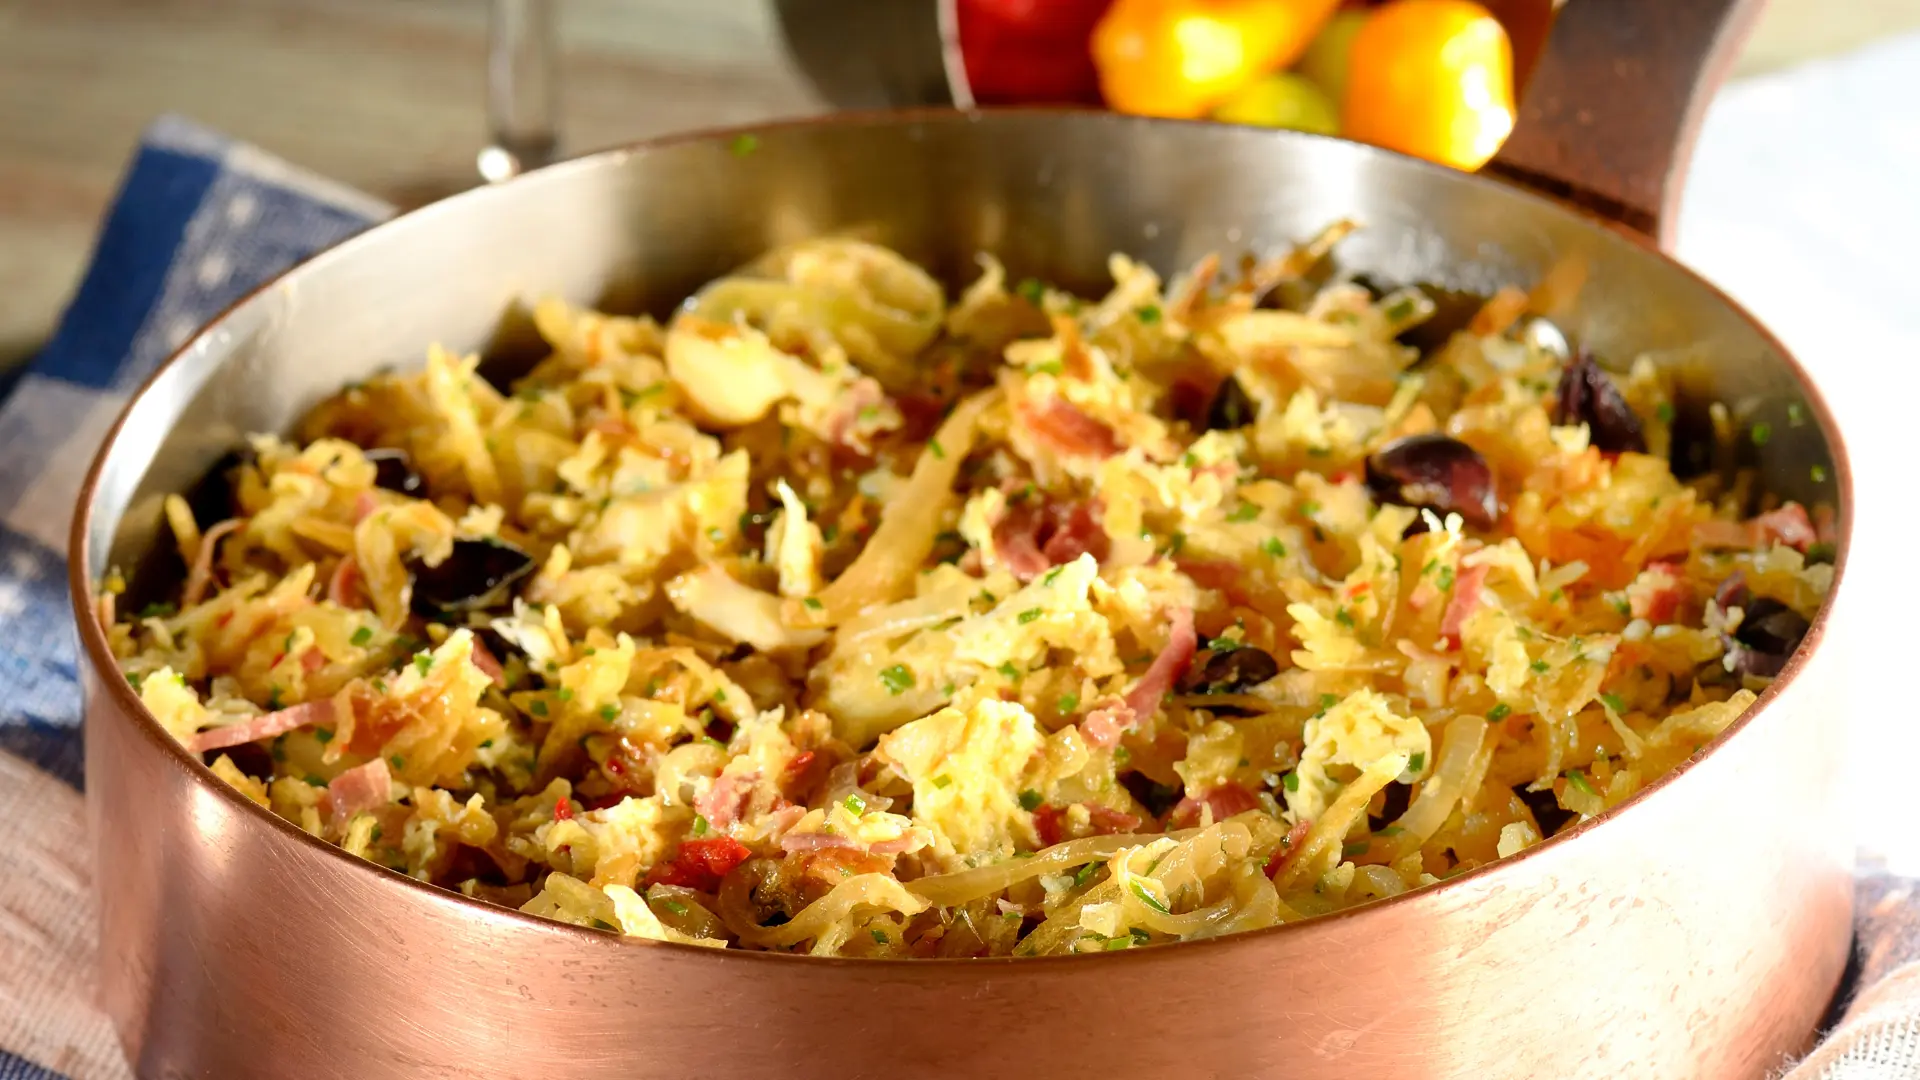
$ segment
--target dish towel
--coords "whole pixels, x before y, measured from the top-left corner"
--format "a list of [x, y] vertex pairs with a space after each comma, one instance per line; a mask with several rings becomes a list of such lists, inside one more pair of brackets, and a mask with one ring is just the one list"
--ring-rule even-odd
[[[93, 263], [54, 339], [0, 407], [0, 1080], [119, 1080], [129, 1073], [108, 1023], [92, 1006], [93, 957], [75, 657], [62, 558], [75, 490], [101, 438], [130, 391], [198, 325], [281, 268], [390, 214], [390, 208], [174, 117], [146, 132], [101, 235]], [[1920, 124], [1910, 110], [1876, 119], [1870, 103], [1920, 98], [1920, 38], [1729, 89], [1714, 106], [1698, 150], [1680, 253], [1748, 303], [1818, 374], [1852, 439], [1898, 434], [1890, 409], [1914, 398], [1888, 391], [1886, 380], [1915, 354], [1911, 332], [1897, 322], [1907, 278], [1899, 261], [1920, 248], [1920, 212], [1907, 190], [1920, 172]], [[1836, 1026], [1807, 1062], [1780, 1064], [1788, 1080], [1885, 1080], [1920, 1076], [1920, 843], [1910, 839], [1912, 811], [1903, 801], [1920, 736], [1904, 734], [1906, 715], [1884, 707], [1847, 710], [1878, 726], [1854, 732], [1875, 751], [1862, 755], [1855, 789], [1885, 791], [1886, 806], [1861, 799], [1861, 834], [1871, 853], [1860, 878], [1857, 970], [1836, 1006]], [[1883, 587], [1865, 537], [1877, 531], [1863, 511], [1848, 576]], [[1863, 505], [1871, 509], [1880, 455], [1860, 440], [1853, 447]], [[1853, 659], [1860, 672], [1900, 670], [1862, 645]], [[1897, 598], [1879, 595], [1875, 606], [1898, 612]], [[1874, 374], [1875, 390], [1853, 373]]]

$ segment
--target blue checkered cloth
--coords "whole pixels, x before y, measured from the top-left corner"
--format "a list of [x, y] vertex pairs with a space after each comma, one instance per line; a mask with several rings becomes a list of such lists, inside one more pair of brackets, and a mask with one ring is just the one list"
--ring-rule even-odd
[[[298, 261], [392, 214], [391, 207], [180, 118], [165, 116], [145, 131], [97, 243], [90, 268], [50, 343], [12, 382], [0, 415], [0, 632], [0, 748], [77, 788], [84, 782], [75, 645], [63, 554], [78, 485], [104, 434], [133, 390], [198, 327], [250, 290]], [[59, 1080], [60, 1074], [19, 1057], [0, 1044], [0, 1080]], [[0, 1010], [21, 1006], [0, 993]], [[0, 917], [14, 910], [12, 903], [0, 903]]]

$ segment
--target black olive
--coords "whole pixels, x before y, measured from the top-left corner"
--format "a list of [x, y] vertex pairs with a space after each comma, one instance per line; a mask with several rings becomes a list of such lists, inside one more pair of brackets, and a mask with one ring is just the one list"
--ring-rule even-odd
[[1228, 376], [1217, 389], [1207, 410], [1205, 430], [1235, 430], [1253, 423], [1257, 418], [1257, 406], [1234, 377]]
[[1519, 785], [1512, 790], [1527, 806], [1532, 813], [1543, 837], [1551, 837], [1568, 821], [1574, 817], [1574, 813], [1561, 807], [1553, 790], [1531, 791], [1524, 785]]
[[1640, 420], [1608, 375], [1594, 360], [1591, 354], [1582, 350], [1566, 366], [1558, 386], [1553, 419], [1559, 425], [1586, 423], [1591, 445], [1604, 452], [1613, 453], [1627, 452], [1644, 453], [1647, 447]]
[[1155, 782], [1136, 770], [1119, 777], [1121, 785], [1155, 818], [1162, 818], [1180, 801], [1185, 793], [1181, 785], [1163, 785]]
[[1498, 516], [1498, 504], [1492, 472], [1484, 458], [1475, 449], [1460, 441], [1441, 434], [1420, 434], [1397, 439], [1375, 452], [1366, 462], [1366, 481], [1379, 501], [1432, 510], [1439, 515], [1457, 511], [1467, 523], [1480, 528], [1491, 528]]
[[416, 562], [408, 566], [413, 578], [412, 607], [417, 614], [430, 619], [443, 618], [456, 613], [485, 609], [504, 602], [510, 585], [531, 571], [534, 565], [532, 558], [517, 548], [503, 542], [482, 540], [455, 540], [451, 554], [435, 567]]
[[1771, 678], [1781, 671], [1810, 628], [1809, 622], [1782, 602], [1769, 597], [1748, 598], [1744, 605], [1741, 624], [1732, 637], [1723, 641], [1737, 673]]
[[1190, 669], [1181, 684], [1190, 693], [1207, 694], [1228, 694], [1239, 693], [1270, 680], [1279, 674], [1280, 668], [1275, 658], [1263, 650], [1247, 645], [1227, 650], [1207, 652], [1205, 662]]
[[424, 479], [412, 468], [409, 456], [404, 450], [389, 448], [365, 450], [363, 455], [376, 466], [375, 485], [381, 488], [412, 497], [422, 497], [425, 487]]
[[234, 497], [234, 472], [256, 460], [251, 447], [227, 452], [217, 460], [204, 476], [184, 493], [184, 497], [197, 524], [204, 530], [215, 524], [235, 516], [238, 510]]
[[1382, 809], [1378, 815], [1369, 815], [1369, 824], [1371, 829], [1376, 832], [1390, 825], [1405, 814], [1410, 805], [1412, 789], [1411, 785], [1393, 782], [1388, 784], [1384, 790]]

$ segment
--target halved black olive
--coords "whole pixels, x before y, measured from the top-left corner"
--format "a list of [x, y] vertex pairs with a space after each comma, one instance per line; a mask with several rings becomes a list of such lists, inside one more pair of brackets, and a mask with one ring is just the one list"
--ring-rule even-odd
[[1217, 389], [1208, 408], [1206, 416], [1206, 430], [1235, 430], [1254, 423], [1257, 418], [1257, 406], [1234, 377], [1228, 376]]
[[1561, 807], [1553, 790], [1532, 791], [1524, 784], [1513, 788], [1514, 793], [1525, 803], [1533, 815], [1543, 837], [1551, 837], [1568, 821], [1574, 817], [1574, 813]]
[[[1751, 597], [1742, 585], [1730, 599], [1742, 600], [1743, 615], [1741, 624], [1732, 636], [1724, 642], [1736, 673], [1771, 678], [1781, 671], [1810, 628], [1809, 622], [1782, 602], [1769, 597]], [[1726, 596], [1730, 590], [1723, 584], [1721, 595]]]
[[238, 510], [234, 495], [234, 474], [242, 467], [255, 462], [255, 455], [251, 447], [230, 451], [217, 460], [202, 478], [184, 493], [184, 497], [197, 524], [204, 530], [215, 524], [235, 516]]
[[1120, 783], [1154, 818], [1161, 818], [1180, 802], [1185, 790], [1179, 785], [1163, 785], [1153, 781], [1140, 772], [1132, 771], [1120, 777]]
[[1491, 528], [1498, 516], [1498, 503], [1492, 472], [1484, 458], [1469, 445], [1442, 434], [1418, 434], [1395, 440], [1368, 457], [1365, 479], [1379, 501], [1432, 510], [1440, 515], [1456, 511], [1469, 524], [1479, 528]]
[[1394, 782], [1388, 784], [1383, 790], [1383, 802], [1381, 811], [1378, 815], [1369, 814], [1369, 824], [1371, 829], [1376, 832], [1392, 824], [1405, 814], [1410, 805], [1412, 789], [1411, 785]]
[[1279, 664], [1270, 654], [1256, 647], [1242, 646], [1231, 650], [1206, 652], [1205, 661], [1189, 670], [1182, 682], [1183, 688], [1192, 694], [1226, 694], [1239, 693], [1270, 680], [1279, 674]]
[[421, 617], [433, 619], [496, 606], [505, 602], [511, 584], [530, 572], [534, 566], [532, 558], [514, 546], [498, 541], [476, 540], [455, 540], [451, 554], [437, 566], [430, 567], [418, 562], [410, 563], [408, 568], [413, 577], [412, 608]]
[[1647, 447], [1640, 420], [1608, 375], [1594, 360], [1589, 352], [1582, 350], [1565, 368], [1558, 386], [1553, 417], [1555, 423], [1561, 425], [1584, 423], [1588, 426], [1591, 445], [1604, 452], [1613, 453], [1627, 452], [1644, 453]]
[[381, 488], [412, 497], [422, 497], [425, 487], [424, 479], [412, 468], [409, 456], [404, 450], [389, 448], [380, 448], [363, 451], [367, 460], [374, 463], [376, 468], [375, 485]]

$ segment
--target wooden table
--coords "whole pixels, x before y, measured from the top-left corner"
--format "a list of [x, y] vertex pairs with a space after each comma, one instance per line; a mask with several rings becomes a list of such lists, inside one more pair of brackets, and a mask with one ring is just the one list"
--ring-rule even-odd
[[[302, 165], [405, 206], [421, 203], [475, 182], [474, 155], [484, 141], [483, 78], [487, 6], [484, 0], [0, 0], [0, 367], [31, 353], [48, 332], [84, 264], [95, 231], [139, 130], [159, 111], [176, 111], [257, 144]], [[570, 148], [584, 149], [671, 130], [814, 112], [823, 106], [781, 56], [777, 27], [765, 0], [561, 0], [565, 135]], [[1848, 47], [1879, 34], [1920, 26], [1920, 0], [1774, 0], [1742, 67], [1746, 74]]]

